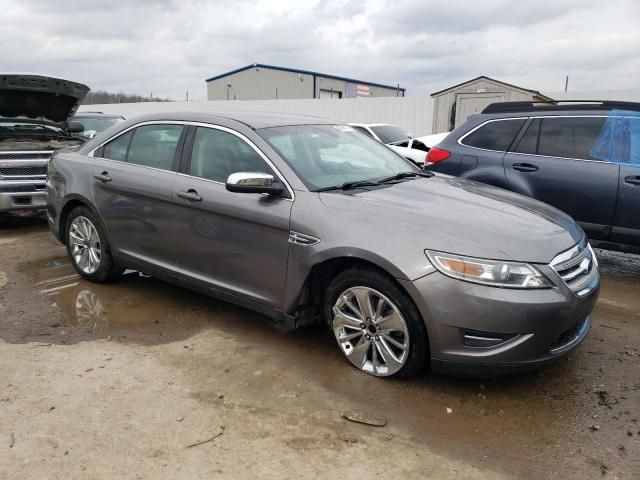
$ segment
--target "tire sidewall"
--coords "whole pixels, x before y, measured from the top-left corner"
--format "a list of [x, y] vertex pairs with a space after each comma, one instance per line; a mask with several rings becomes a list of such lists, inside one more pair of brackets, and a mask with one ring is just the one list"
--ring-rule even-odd
[[386, 275], [374, 269], [364, 268], [357, 268], [343, 271], [334, 278], [329, 284], [325, 294], [323, 310], [324, 319], [331, 330], [333, 336], [333, 315], [332, 308], [341, 293], [350, 288], [359, 286], [372, 288], [389, 298], [401, 312], [409, 331], [409, 354], [404, 366], [397, 372], [389, 377], [396, 376], [402, 378], [414, 376], [422, 370], [427, 362], [428, 356], [428, 340], [426, 326], [417, 308], [406, 292], [392, 279]]
[[[102, 282], [108, 280], [112, 273], [112, 262], [106, 233], [99, 218], [93, 211], [86, 207], [81, 206], [73, 209], [68, 216], [65, 226], [66, 227], [65, 236], [66, 249], [72, 264], [77, 273], [88, 280], [96, 282]], [[69, 235], [72, 223], [77, 217], [85, 217], [92, 223], [97, 232], [100, 239], [100, 264], [97, 270], [90, 274], [86, 273], [78, 266], [73, 258], [72, 249], [69, 239]]]

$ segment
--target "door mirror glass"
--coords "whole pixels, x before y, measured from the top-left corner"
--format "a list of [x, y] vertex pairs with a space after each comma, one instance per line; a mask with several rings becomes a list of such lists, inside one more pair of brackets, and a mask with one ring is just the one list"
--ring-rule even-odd
[[226, 190], [239, 193], [264, 193], [272, 195], [277, 195], [282, 193], [283, 189], [282, 185], [274, 179], [273, 175], [259, 172], [238, 172], [230, 175], [226, 182]]

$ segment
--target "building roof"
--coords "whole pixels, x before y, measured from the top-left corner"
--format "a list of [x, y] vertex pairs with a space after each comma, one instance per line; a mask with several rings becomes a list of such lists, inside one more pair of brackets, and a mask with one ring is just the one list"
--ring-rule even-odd
[[230, 75], [244, 71], [253, 68], [262, 68], [282, 71], [309, 75], [345, 81], [347, 82], [363, 84], [402, 91], [404, 93], [406, 89], [401, 87], [360, 80], [339, 76], [318, 72], [285, 67], [276, 66], [264, 64], [255, 63], [225, 73], [208, 78], [204, 81], [208, 82], [220, 79]]
[[439, 91], [433, 93], [429, 96], [433, 97], [458, 88], [477, 81], [480, 80], [487, 80], [507, 87], [512, 88], [532, 94], [544, 99], [552, 100], [551, 98], [545, 95], [538, 91], [524, 88], [505, 82], [491, 78], [487, 76], [482, 75], [472, 79], [455, 85]]

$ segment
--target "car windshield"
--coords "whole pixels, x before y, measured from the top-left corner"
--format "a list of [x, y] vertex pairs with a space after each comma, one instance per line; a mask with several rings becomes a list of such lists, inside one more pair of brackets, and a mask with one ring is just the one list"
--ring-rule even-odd
[[98, 133], [125, 120], [120, 117], [78, 117], [73, 120], [82, 124], [85, 130], [80, 134], [83, 136], [93, 136]]
[[383, 143], [388, 144], [399, 142], [406, 140], [411, 139], [411, 136], [401, 128], [397, 126], [393, 125], [383, 125], [379, 126], [374, 126], [370, 127], [371, 129], [378, 137]]
[[349, 182], [374, 181], [407, 172], [421, 172], [417, 167], [377, 141], [358, 132], [351, 127], [343, 125], [300, 125], [264, 128], [257, 131], [282, 156], [310, 190], [316, 190], [337, 187]]

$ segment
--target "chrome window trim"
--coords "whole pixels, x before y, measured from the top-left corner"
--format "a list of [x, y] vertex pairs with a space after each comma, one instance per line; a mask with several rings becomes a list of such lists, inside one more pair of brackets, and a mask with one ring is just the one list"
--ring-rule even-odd
[[[105, 140], [86, 154], [89, 157], [94, 157], [95, 151], [114, 140], [134, 129], [142, 126], [151, 125], [163, 124], [178, 125], [185, 125], [188, 123], [184, 121], [166, 120], [168, 121], [160, 120], [151, 120], [138, 123], [130, 126], [124, 130], [113, 136]], [[111, 159], [107, 159], [105, 160], [118, 161]], [[123, 162], [119, 161], [122, 163], [129, 163], [127, 162]], [[100, 158], [105, 158], [103, 157], [97, 157]]]
[[[187, 122], [186, 124], [193, 126], [207, 128], [224, 131], [231, 134], [235, 135], [249, 145], [266, 163], [276, 174], [276, 175], [287, 189], [291, 198], [286, 200], [294, 201], [295, 195], [292, 188], [286, 180], [284, 176], [271, 160], [255, 145], [255, 143], [243, 134], [228, 127], [226, 127], [209, 123], [197, 122]], [[183, 174], [193, 178], [197, 178], [210, 181], [224, 185], [225, 183], [194, 176], [187, 174]]]
[[[138, 123], [133, 125], [104, 141], [89, 152], [86, 156], [93, 157], [96, 150], [136, 128], [148, 125], [156, 125], [161, 124], [191, 126], [215, 129], [227, 132], [236, 136], [249, 145], [267, 164], [276, 174], [276, 175], [286, 188], [291, 198], [282, 198], [292, 202], [295, 200], [295, 194], [293, 189], [279, 170], [269, 158], [247, 137], [241, 133], [228, 127], [204, 122], [168, 120], [153, 120]], [[218, 184], [225, 185], [225, 183], [188, 174], [141, 165], [136, 166], [193, 178]], [[131, 163], [100, 157], [95, 157], [105, 160], [130, 165], [136, 165]]]
[[[609, 118], [611, 115], [536, 115], [538, 116], [520, 117], [513, 117], [494, 119], [488, 120], [478, 125], [458, 139], [456, 143], [465, 147], [485, 151], [500, 153], [531, 156], [555, 159], [576, 160], [588, 162], [594, 162], [600, 164], [609, 164], [618, 165], [619, 163], [608, 161], [579, 158], [569, 157], [560, 157], [545, 155], [508, 151], [495, 150], [472, 146], [462, 143], [462, 140], [475, 131], [490, 122], [511, 120], [530, 119], [567, 118]], [[625, 118], [637, 118], [621, 115], [617, 115], [614, 117]]]

